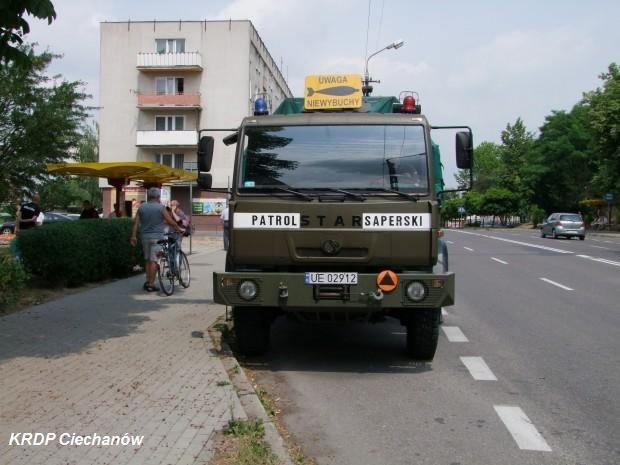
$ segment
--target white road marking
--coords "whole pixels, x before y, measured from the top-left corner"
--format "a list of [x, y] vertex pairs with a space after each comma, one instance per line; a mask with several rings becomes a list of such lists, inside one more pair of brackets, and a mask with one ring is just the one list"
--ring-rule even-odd
[[458, 230], [453, 231], [464, 234], [468, 234], [497, 240], [506, 242], [525, 246], [559, 253], [568, 254], [572, 254], [575, 252], [562, 249], [553, 248], [535, 244], [519, 241], [498, 237], [482, 234], [469, 232]]
[[460, 359], [469, 371], [471, 375], [475, 380], [488, 381], [497, 381], [496, 377], [485, 362], [482, 357], [460, 357]]
[[508, 262], [502, 260], [494, 257], [491, 257], [491, 259], [499, 263], [504, 264], [508, 264]]
[[591, 241], [600, 242], [602, 242], [598, 239], [590, 239]]
[[441, 313], [443, 317], [447, 317], [449, 314], [443, 307], [441, 310]]
[[551, 449], [547, 443], [527, 416], [520, 407], [513, 406], [495, 405], [494, 408], [500, 418], [510, 433], [520, 449], [538, 451], [551, 452]]
[[620, 262], [618, 262], [606, 259], [588, 256], [589, 255], [577, 255], [577, 257], [583, 258], [598, 262], [620, 267]]
[[558, 287], [569, 291], [573, 291], [574, 289], [571, 288], [558, 283], [553, 281], [546, 278], [541, 277], [539, 279], [553, 285]]
[[468, 250], [468, 251], [472, 252], [475, 250], [473, 249], [468, 247], [464, 247], [464, 249]]
[[442, 329], [445, 335], [450, 342], [469, 342], [467, 337], [464, 334], [459, 327], [453, 326], [454, 327], [446, 326], [442, 326]]
[[454, 244], [454, 242], [452, 241], [448, 241], [450, 240], [446, 241], [448, 244]]
[[604, 243], [613, 244], [615, 243], [611, 241], [603, 241]]
[[593, 245], [590, 247], [602, 249], [609, 250], [609, 248], [601, 246]]

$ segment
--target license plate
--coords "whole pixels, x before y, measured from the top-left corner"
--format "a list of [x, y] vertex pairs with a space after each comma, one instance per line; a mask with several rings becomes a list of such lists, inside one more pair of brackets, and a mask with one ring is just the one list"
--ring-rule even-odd
[[304, 280], [305, 284], [312, 285], [349, 284], [357, 284], [358, 280], [358, 274], [350, 272], [306, 272]]

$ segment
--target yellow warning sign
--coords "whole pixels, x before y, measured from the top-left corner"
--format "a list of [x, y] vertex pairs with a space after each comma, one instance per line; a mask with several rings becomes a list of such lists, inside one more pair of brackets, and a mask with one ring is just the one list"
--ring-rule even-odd
[[305, 80], [304, 107], [307, 110], [318, 110], [341, 109], [360, 108], [362, 105], [362, 80], [361, 75], [357, 74], [351, 75], [319, 75], [307, 76]]
[[393, 271], [389, 270], [385, 270], [380, 272], [377, 276], [376, 281], [377, 285], [382, 291], [387, 292], [391, 292], [397, 287], [398, 283], [398, 276]]

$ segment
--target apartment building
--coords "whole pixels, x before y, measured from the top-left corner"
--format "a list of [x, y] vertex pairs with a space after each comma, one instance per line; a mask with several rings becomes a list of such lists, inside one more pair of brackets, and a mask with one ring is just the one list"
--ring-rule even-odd
[[[174, 168], [195, 169], [199, 128], [236, 128], [242, 118], [252, 114], [254, 97], [260, 93], [264, 93], [274, 110], [284, 98], [292, 95], [277, 65], [250, 21], [131, 21], [101, 23], [100, 38], [100, 162], [154, 161]], [[192, 208], [196, 227], [211, 230], [219, 223], [219, 211], [227, 194], [223, 192], [200, 192], [196, 185], [165, 185], [165, 193], [180, 201], [186, 213]], [[231, 185], [235, 149], [216, 142], [212, 171], [214, 188], [224, 189]], [[113, 189], [103, 178], [101, 184], [105, 213], [112, 209]], [[143, 200], [145, 191], [138, 184], [125, 187], [125, 200]], [[214, 133], [220, 139], [227, 133]]]

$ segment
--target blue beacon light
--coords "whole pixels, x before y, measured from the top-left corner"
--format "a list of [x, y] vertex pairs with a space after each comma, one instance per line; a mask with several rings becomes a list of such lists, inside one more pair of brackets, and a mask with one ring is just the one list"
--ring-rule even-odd
[[254, 115], [265, 115], [269, 114], [267, 103], [263, 97], [260, 97], [255, 100], [254, 109]]

